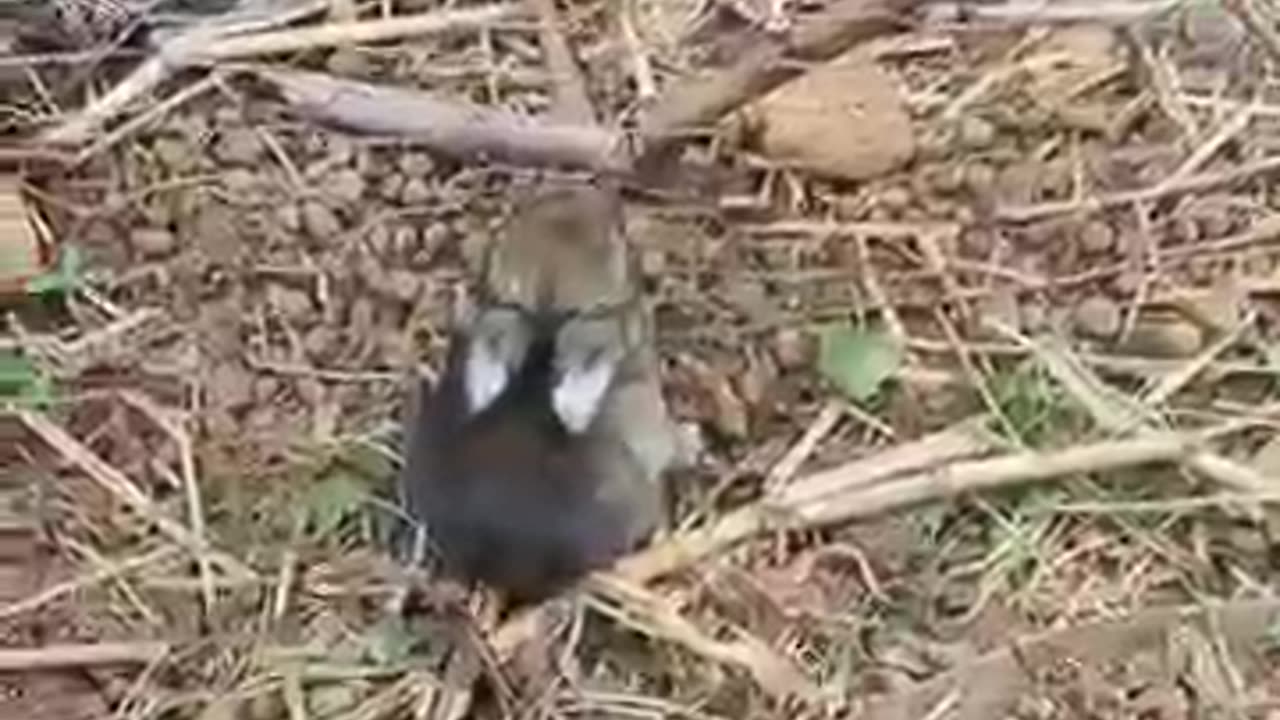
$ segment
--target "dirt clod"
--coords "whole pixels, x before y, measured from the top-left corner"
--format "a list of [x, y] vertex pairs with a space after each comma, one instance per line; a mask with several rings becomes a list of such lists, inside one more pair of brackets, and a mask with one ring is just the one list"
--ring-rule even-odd
[[134, 250], [146, 258], [156, 258], [166, 256], [173, 252], [177, 246], [177, 241], [173, 233], [169, 230], [164, 228], [145, 227], [135, 229], [130, 236], [130, 242]]
[[822, 175], [849, 180], [859, 180], [881, 175], [907, 162], [915, 152], [912, 126], [896, 85], [890, 77], [860, 54], [855, 53], [819, 67], [776, 90], [758, 103], [755, 112], [761, 127], [761, 145], [766, 155]]
[[1110, 298], [1102, 295], [1092, 295], [1081, 300], [1073, 311], [1074, 324], [1078, 332], [1087, 337], [1104, 340], [1115, 339], [1121, 328], [1123, 319], [1120, 305]]

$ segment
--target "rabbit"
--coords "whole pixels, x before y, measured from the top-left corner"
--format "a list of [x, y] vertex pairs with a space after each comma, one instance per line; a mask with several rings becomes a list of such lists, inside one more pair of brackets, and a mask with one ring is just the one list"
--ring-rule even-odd
[[399, 485], [407, 514], [424, 526], [426, 538], [448, 573], [490, 585], [523, 602], [546, 598], [643, 543], [659, 526], [663, 501], [662, 475], [674, 456], [674, 438], [658, 381], [649, 323], [637, 300], [628, 258], [609, 204], [588, 193], [554, 191], [535, 196], [493, 246], [483, 277], [480, 299], [472, 313], [454, 328], [437, 387], [422, 387], [406, 436], [405, 462]]

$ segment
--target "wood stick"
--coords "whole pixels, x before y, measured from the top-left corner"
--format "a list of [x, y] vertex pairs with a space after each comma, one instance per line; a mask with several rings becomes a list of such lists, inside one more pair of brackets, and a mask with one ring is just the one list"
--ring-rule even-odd
[[1189, 457], [1196, 446], [1196, 438], [1187, 434], [1170, 432], [1152, 434], [1125, 440], [1110, 440], [1048, 452], [1023, 452], [991, 459], [962, 462], [897, 478], [849, 493], [840, 493], [808, 499], [796, 506], [780, 507], [778, 511], [794, 514], [804, 526], [823, 525], [868, 517], [925, 501], [957, 496], [961, 494], [1053, 479], [1068, 475], [1105, 471], [1159, 462], [1175, 462]]

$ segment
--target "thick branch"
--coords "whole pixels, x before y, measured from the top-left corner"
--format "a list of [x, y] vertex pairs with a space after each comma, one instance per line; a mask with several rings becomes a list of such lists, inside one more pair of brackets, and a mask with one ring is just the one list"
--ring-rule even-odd
[[625, 154], [614, 150], [621, 144], [621, 136], [606, 129], [582, 124], [553, 123], [499, 109], [469, 103], [424, 92], [341, 79], [324, 74], [300, 71], [261, 69], [257, 76], [273, 84], [294, 107], [312, 118], [360, 132], [409, 137], [439, 151], [461, 157], [481, 157], [513, 163], [538, 166], [559, 165], [605, 172], [625, 172], [630, 166]]

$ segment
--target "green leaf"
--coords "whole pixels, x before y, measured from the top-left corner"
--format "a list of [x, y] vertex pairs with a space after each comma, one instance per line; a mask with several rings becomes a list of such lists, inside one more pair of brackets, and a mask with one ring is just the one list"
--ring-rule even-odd
[[403, 619], [389, 616], [382, 619], [369, 628], [364, 635], [368, 655], [375, 664], [382, 666], [390, 666], [404, 661], [410, 657], [417, 642], [414, 633], [410, 631]]
[[335, 472], [313, 486], [306, 495], [303, 505], [307, 524], [315, 535], [323, 537], [336, 531], [346, 519], [360, 509], [365, 499], [364, 488], [349, 473]]
[[23, 387], [35, 382], [39, 376], [39, 372], [33, 363], [27, 358], [11, 352], [0, 353], [0, 395], [17, 395]]
[[854, 401], [863, 402], [872, 398], [895, 373], [903, 362], [903, 351], [887, 333], [853, 328], [846, 325], [832, 325], [822, 330], [819, 369], [821, 373]]
[[368, 444], [361, 442], [354, 442], [343, 448], [338, 457], [340, 461], [349, 466], [355, 472], [370, 479], [384, 478], [394, 474], [395, 469], [390, 459], [383, 453], [379, 452]]
[[31, 279], [27, 284], [28, 293], [39, 295], [48, 294], [68, 294], [79, 285], [84, 262], [78, 247], [71, 245], [64, 245], [60, 250], [58, 260], [55, 268]]
[[51, 378], [44, 372], [29, 358], [12, 352], [0, 353], [0, 400], [8, 400], [43, 408], [48, 406], [53, 398], [53, 384]]

